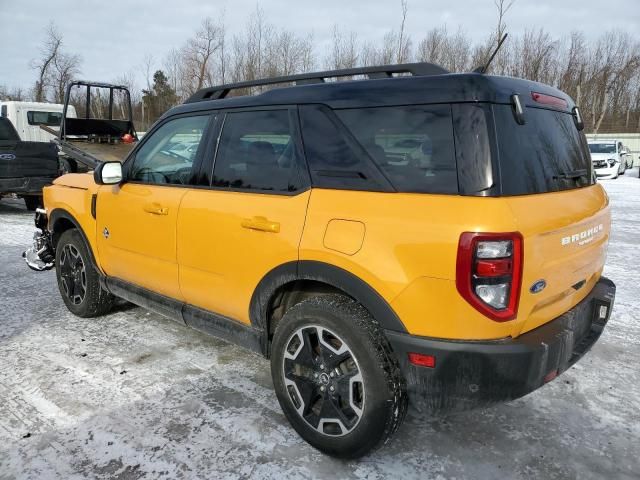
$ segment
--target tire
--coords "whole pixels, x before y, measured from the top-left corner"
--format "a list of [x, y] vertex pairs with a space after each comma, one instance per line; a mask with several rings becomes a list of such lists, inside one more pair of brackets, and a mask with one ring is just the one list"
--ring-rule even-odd
[[397, 430], [404, 418], [407, 408], [406, 383], [395, 357], [381, 327], [365, 308], [353, 300], [342, 295], [327, 295], [310, 298], [294, 306], [287, 311], [276, 328], [271, 351], [271, 369], [276, 395], [286, 417], [300, 436], [315, 448], [331, 456], [349, 459], [361, 457], [384, 444]]
[[56, 246], [56, 274], [59, 291], [66, 306], [72, 313], [80, 317], [89, 318], [100, 316], [109, 312], [114, 304], [115, 297], [100, 287], [99, 276], [90, 256], [86, 243], [77, 229], [71, 229], [63, 232]]
[[38, 208], [43, 206], [43, 201], [42, 196], [25, 196], [24, 199], [25, 205], [28, 211], [34, 211]]

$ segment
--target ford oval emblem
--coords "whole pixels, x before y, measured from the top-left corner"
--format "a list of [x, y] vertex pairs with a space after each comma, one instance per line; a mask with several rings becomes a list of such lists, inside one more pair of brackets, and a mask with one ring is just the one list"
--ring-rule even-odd
[[542, 279], [537, 281], [530, 287], [530, 292], [534, 294], [536, 294], [542, 291], [546, 286], [546, 281]]
[[9, 153], [3, 153], [5, 154], [0, 154], [0, 160], [15, 160], [16, 158], [17, 157], [13, 154]]

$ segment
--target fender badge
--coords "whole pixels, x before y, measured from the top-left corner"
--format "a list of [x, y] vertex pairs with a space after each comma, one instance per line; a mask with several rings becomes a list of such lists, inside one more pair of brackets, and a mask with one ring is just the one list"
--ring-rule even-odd
[[105, 239], [108, 239], [109, 237], [109, 232], [106, 226], [103, 231], [103, 237], [104, 235]]
[[542, 291], [546, 286], [546, 281], [542, 279], [537, 281], [536, 281], [529, 289], [531, 293], [536, 294]]

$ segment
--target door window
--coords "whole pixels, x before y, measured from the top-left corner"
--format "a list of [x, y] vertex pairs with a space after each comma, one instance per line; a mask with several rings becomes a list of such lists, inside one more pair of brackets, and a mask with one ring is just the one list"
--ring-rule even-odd
[[152, 133], [150, 138], [142, 145], [136, 154], [128, 179], [140, 182], [154, 184], [188, 184], [191, 176], [192, 167], [210, 117], [206, 114], [192, 117], [182, 117], [169, 121]]
[[62, 112], [33, 111], [27, 111], [27, 120], [29, 125], [60, 126], [62, 117]]
[[288, 110], [274, 110], [272, 111], [261, 111], [228, 113], [225, 118], [213, 172], [213, 185], [217, 187], [263, 191], [279, 192], [296, 191], [299, 187], [294, 136]]

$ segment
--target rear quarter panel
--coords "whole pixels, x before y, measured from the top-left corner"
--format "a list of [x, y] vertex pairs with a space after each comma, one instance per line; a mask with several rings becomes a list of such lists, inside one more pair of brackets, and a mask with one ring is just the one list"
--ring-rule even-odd
[[[436, 338], [467, 340], [482, 340], [515, 337], [555, 318], [570, 309], [586, 296], [600, 277], [605, 262], [610, 226], [610, 213], [606, 194], [600, 185], [562, 192], [502, 198], [344, 191], [317, 189], [312, 191], [300, 249], [300, 259], [329, 263], [355, 274], [372, 287], [390, 304], [410, 334]], [[517, 319], [505, 322], [493, 321], [473, 308], [458, 293], [455, 282], [457, 251], [460, 234], [466, 232], [521, 232], [524, 238], [523, 279]], [[359, 249], [340, 251], [326, 246], [327, 228], [336, 218], [363, 223], [364, 236]], [[585, 244], [562, 245], [562, 239], [598, 225], [603, 228]], [[529, 289], [532, 283], [544, 278], [548, 285], [542, 293], [533, 294]], [[359, 245], [358, 239], [342, 239], [341, 243]], [[585, 284], [577, 291], [571, 286], [585, 279]]]
[[[399, 316], [409, 333], [424, 336], [461, 339], [502, 338], [510, 336], [514, 331], [512, 322], [500, 323], [492, 321], [478, 312], [459, 296], [455, 283], [457, 248], [460, 234], [464, 231], [487, 231], [508, 232], [516, 230], [513, 213], [502, 199], [440, 195], [388, 193], [317, 189], [312, 191], [300, 249], [300, 259], [324, 262], [344, 269], [359, 277], [377, 291], [391, 306]], [[364, 238], [357, 252], [347, 250], [343, 253], [325, 245], [327, 227], [336, 219], [358, 222], [364, 224]]]

